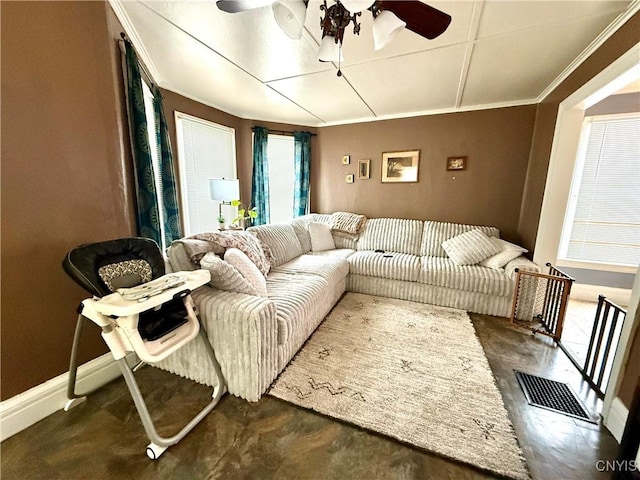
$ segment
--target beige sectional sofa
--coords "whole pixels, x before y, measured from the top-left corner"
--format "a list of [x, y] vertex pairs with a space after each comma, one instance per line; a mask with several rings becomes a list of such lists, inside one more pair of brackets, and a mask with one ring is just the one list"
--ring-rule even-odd
[[[513, 259], [502, 270], [478, 265], [456, 266], [442, 247], [443, 242], [467, 231], [479, 230], [491, 237], [500, 237], [497, 228], [395, 218], [368, 219], [357, 240], [334, 235], [335, 249], [312, 253], [308, 226], [310, 222], [332, 224], [332, 215], [310, 214], [286, 224], [272, 224], [248, 229], [272, 250], [273, 257], [267, 279], [267, 297], [220, 290], [206, 286], [194, 291], [193, 296], [221, 366], [230, 393], [250, 401], [257, 401], [338, 301], [345, 291], [350, 291], [452, 307], [474, 312], [507, 317], [510, 313], [514, 284], [514, 269], [539, 271], [538, 267], [523, 256]], [[156, 366], [205, 384], [213, 385], [215, 381], [203, 345], [193, 342]], [[177, 241], [170, 247], [168, 254], [171, 268], [175, 271], [199, 268], [191, 259], [183, 242]]]

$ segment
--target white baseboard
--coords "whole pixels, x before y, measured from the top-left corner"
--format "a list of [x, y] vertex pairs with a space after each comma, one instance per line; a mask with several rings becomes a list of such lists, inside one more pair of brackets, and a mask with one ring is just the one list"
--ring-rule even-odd
[[604, 295], [607, 299], [616, 304], [623, 307], [628, 307], [632, 290], [619, 288], [599, 286], [594, 285], [574, 283], [571, 288], [570, 298], [572, 299], [598, 302], [598, 295]]
[[[25, 429], [44, 418], [57, 411], [63, 409], [68, 399], [67, 394], [68, 372], [67, 372], [0, 403], [0, 442]], [[76, 392], [84, 393], [96, 389], [121, 375], [121, 370], [111, 353], [107, 353], [80, 366], [77, 373]]]
[[605, 427], [610, 431], [619, 444], [624, 432], [629, 412], [626, 406], [622, 402], [618, 396], [612, 402], [607, 416], [604, 422]]

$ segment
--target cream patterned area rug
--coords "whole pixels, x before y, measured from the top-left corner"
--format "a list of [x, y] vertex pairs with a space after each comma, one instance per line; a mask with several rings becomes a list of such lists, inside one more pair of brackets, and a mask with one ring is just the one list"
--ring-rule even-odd
[[470, 319], [465, 311], [348, 292], [336, 306], [272, 386], [269, 394], [295, 404], [394, 438], [437, 454], [469, 464], [489, 472], [518, 479], [530, 479], [525, 461], [489, 365]]

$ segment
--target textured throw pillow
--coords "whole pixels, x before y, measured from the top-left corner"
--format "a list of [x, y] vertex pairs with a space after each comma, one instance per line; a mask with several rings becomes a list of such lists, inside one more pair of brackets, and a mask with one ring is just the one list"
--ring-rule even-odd
[[514, 259], [527, 252], [528, 250], [524, 248], [501, 239], [495, 238], [489, 239], [502, 249], [496, 254], [487, 258], [480, 262], [480, 265], [494, 269], [501, 269], [509, 262]]
[[335, 249], [335, 244], [332, 235], [330, 225], [321, 223], [311, 222], [309, 225], [309, 231], [311, 242], [311, 250], [314, 252], [326, 251]]
[[210, 285], [221, 290], [242, 293], [256, 296], [260, 296], [258, 290], [252, 285], [245, 278], [235, 267], [223, 260], [214, 253], [210, 252], [203, 256], [200, 262], [201, 268], [208, 270], [211, 275]]
[[257, 292], [259, 296], [267, 297], [267, 286], [265, 277], [250, 259], [241, 250], [234, 248], [228, 248], [224, 255], [224, 260], [235, 268], [252, 286]]
[[262, 242], [254, 235], [246, 231], [227, 231], [223, 232], [213, 232], [197, 234], [188, 238], [192, 239], [203, 240], [214, 243], [225, 248], [237, 248], [244, 252], [265, 276], [269, 272], [273, 258], [272, 252], [266, 244]]
[[479, 230], [472, 230], [456, 236], [443, 242], [442, 245], [448, 256], [458, 265], [473, 265], [485, 259], [498, 253], [502, 249], [492, 241], [486, 234]]

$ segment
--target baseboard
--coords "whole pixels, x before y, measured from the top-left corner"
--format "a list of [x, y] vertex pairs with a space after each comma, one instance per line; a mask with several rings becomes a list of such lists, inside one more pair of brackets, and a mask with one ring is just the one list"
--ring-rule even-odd
[[624, 432], [629, 412], [627, 408], [620, 399], [618, 396], [612, 402], [608, 414], [604, 423], [605, 427], [610, 431], [619, 444]]
[[[0, 403], [0, 441], [3, 441], [57, 411], [63, 409], [68, 399], [67, 394], [68, 372], [67, 372]], [[87, 392], [96, 389], [121, 375], [120, 368], [111, 353], [107, 353], [78, 367], [76, 392]]]
[[627, 307], [629, 303], [631, 295], [631, 289], [626, 289], [600, 286], [585, 284], [574, 283], [571, 288], [570, 298], [572, 299], [596, 302], [598, 301], [598, 296], [603, 295], [612, 302], [623, 307]]

